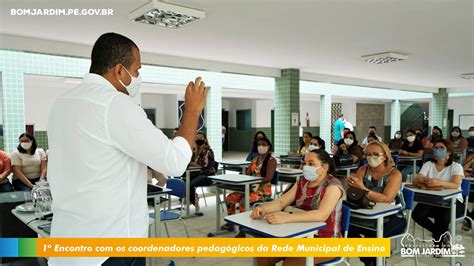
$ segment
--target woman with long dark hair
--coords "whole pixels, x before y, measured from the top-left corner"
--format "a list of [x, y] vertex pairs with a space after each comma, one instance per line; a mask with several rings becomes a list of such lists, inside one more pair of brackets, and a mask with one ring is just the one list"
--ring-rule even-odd
[[19, 144], [16, 150], [14, 150], [11, 156], [11, 161], [13, 173], [13, 185], [16, 191], [31, 191], [31, 190], [36, 182], [46, 177], [46, 167], [47, 169], [46, 155], [43, 149], [37, 147], [37, 144], [34, 136], [28, 133], [22, 133], [19, 138]]
[[[305, 165], [303, 169], [304, 177], [297, 180], [296, 184], [287, 192], [280, 197], [266, 204], [256, 207], [250, 216], [254, 219], [264, 219], [270, 224], [276, 224], [300, 222], [324, 222], [328, 225], [317, 232], [317, 236], [330, 238], [337, 237], [341, 237], [341, 218], [342, 202], [345, 197], [345, 191], [339, 179], [334, 176], [335, 166], [333, 161], [327, 152], [321, 149], [310, 150], [305, 157]], [[282, 260], [284, 265], [305, 265], [305, 258], [287, 257], [264, 257], [257, 258], [258, 266], [274, 265]], [[295, 207], [305, 212], [285, 213], [279, 212], [290, 206]], [[314, 258], [314, 265], [334, 259], [326, 257]]]
[[[258, 147], [259, 155], [253, 159], [251, 165], [247, 169], [247, 175], [263, 177], [262, 183], [250, 193], [250, 203], [270, 198], [272, 193], [271, 186], [271, 181], [275, 173], [277, 165], [276, 159], [272, 155], [272, 145], [269, 139], [261, 139], [257, 141]], [[244, 201], [245, 195], [241, 192], [233, 192], [225, 197], [225, 201], [227, 208], [228, 215], [231, 215], [235, 213], [235, 207], [238, 202], [239, 204], [240, 213], [245, 211]], [[227, 224], [223, 226], [225, 230], [233, 226]]]
[[212, 180], [209, 179], [208, 176], [214, 175], [217, 169], [215, 169], [215, 162], [213, 150], [210, 147], [206, 134], [203, 132], [199, 131], [196, 135], [195, 141], [196, 145], [193, 152], [193, 156], [190, 163], [190, 167], [201, 167], [201, 171], [197, 172], [193, 172], [191, 175], [190, 190], [190, 201], [195, 207], [197, 215], [203, 215], [200, 213], [199, 198], [195, 192], [195, 188], [201, 186], [208, 186], [212, 185]]
[[258, 140], [267, 138], [264, 132], [262, 131], [257, 131], [254, 136], [254, 139], [253, 139], [251, 151], [249, 153], [246, 159], [246, 161], [250, 161], [257, 156], [259, 155], [258, 150], [257, 143], [258, 145]]

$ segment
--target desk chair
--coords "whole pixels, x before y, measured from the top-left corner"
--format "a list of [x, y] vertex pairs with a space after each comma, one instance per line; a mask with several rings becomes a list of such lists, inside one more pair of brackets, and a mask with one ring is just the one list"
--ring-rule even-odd
[[[172, 178], [167, 180], [166, 187], [172, 190], [169, 194], [169, 196], [173, 196], [178, 197], [181, 201], [181, 206], [179, 209], [179, 213], [172, 211], [169, 209], [160, 211], [160, 220], [163, 224], [168, 238], [170, 237], [168, 228], [166, 223], [170, 221], [179, 221], [183, 224], [185, 231], [186, 235], [189, 239], [189, 233], [186, 225], [182, 217], [183, 204], [185, 197], [186, 189], [186, 185], [184, 181], [178, 178]], [[149, 214], [150, 218], [154, 218], [155, 216], [154, 212]]]

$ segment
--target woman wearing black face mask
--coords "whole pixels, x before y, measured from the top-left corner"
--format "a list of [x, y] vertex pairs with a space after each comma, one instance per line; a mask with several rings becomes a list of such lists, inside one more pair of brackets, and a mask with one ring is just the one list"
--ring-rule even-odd
[[201, 215], [203, 214], [199, 212], [199, 200], [198, 196], [195, 191], [196, 187], [203, 186], [208, 186], [212, 185], [212, 181], [207, 177], [216, 173], [214, 155], [207, 140], [206, 134], [202, 132], [198, 132], [195, 139], [196, 145], [193, 152], [193, 156], [189, 165], [191, 167], [200, 167], [203, 169], [199, 172], [191, 172], [190, 193], [191, 197], [190, 198], [191, 203], [195, 206], [196, 214]]

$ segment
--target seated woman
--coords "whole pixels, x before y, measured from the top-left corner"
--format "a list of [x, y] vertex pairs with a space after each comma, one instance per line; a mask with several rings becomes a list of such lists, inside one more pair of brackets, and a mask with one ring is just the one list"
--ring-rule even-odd
[[190, 199], [191, 203], [195, 206], [196, 213], [199, 214], [200, 207], [199, 204], [199, 198], [195, 191], [196, 187], [203, 186], [208, 186], [212, 185], [212, 180], [207, 177], [213, 175], [214, 175], [216, 171], [215, 166], [215, 162], [213, 150], [210, 147], [207, 138], [206, 134], [203, 132], [198, 132], [196, 135], [195, 142], [196, 144], [191, 161], [189, 165], [191, 167], [202, 167], [201, 171], [191, 173], [190, 192]]
[[390, 150], [400, 150], [402, 147], [404, 142], [403, 140], [403, 136], [401, 131], [396, 131], [395, 136], [394, 134], [394, 139], [393, 139], [389, 142], [388, 146]]
[[438, 139], [443, 139], [443, 134], [441, 128], [437, 127], [439, 126], [434, 126], [432, 130], [432, 134], [428, 139], [428, 140], [424, 146], [424, 147], [428, 153], [433, 153], [432, 149], [433, 149], [434, 142]]
[[[352, 160], [354, 164], [359, 164], [360, 162], [363, 158], [363, 154], [362, 149], [358, 144], [358, 142], [356, 138], [355, 132], [351, 131], [347, 133], [346, 133], [343, 140], [339, 141], [338, 146], [335, 147], [341, 146], [339, 144], [345, 143], [344, 144], [346, 145], [347, 149], [352, 156]], [[338, 148], [335, 148], [336, 152], [338, 151]]]
[[[270, 224], [277, 224], [297, 222], [324, 222], [328, 225], [317, 232], [317, 236], [330, 238], [335, 237], [341, 237], [341, 218], [342, 202], [345, 197], [345, 193], [341, 183], [337, 178], [333, 176], [335, 168], [333, 161], [327, 152], [321, 149], [310, 151], [305, 158], [304, 174], [304, 178], [299, 179], [296, 184], [286, 193], [277, 199], [263, 205], [256, 207], [251, 214], [251, 218], [256, 219], [264, 219]], [[263, 257], [257, 259], [258, 265], [274, 265], [282, 260], [284, 265], [305, 265], [305, 258], [285, 257]], [[292, 213], [280, 212], [287, 207], [293, 205], [297, 208], [304, 210], [306, 212]], [[323, 258], [314, 258], [314, 263], [317, 264], [334, 259], [325, 257]]]
[[297, 154], [300, 156], [304, 156], [308, 151], [309, 153], [309, 147], [312, 136], [312, 133], [310, 132], [304, 132], [303, 135], [303, 144], [302, 144], [297, 152]]
[[429, 140], [425, 133], [421, 128], [417, 128], [415, 131], [416, 136], [421, 142], [423, 146], [424, 148], [425, 146], [429, 141]]
[[468, 142], [468, 147], [469, 153], [473, 153], [474, 149], [474, 126], [473, 126], [469, 127], [468, 135], [470, 136], [466, 139]]
[[474, 154], [469, 154], [471, 155], [468, 155], [463, 165], [464, 175], [466, 177], [474, 177]]
[[5, 192], [13, 192], [13, 188], [8, 178], [11, 172], [11, 168], [10, 157], [6, 152], [0, 150], [0, 193]]
[[[272, 143], [267, 139], [260, 139], [258, 142], [258, 147], [259, 155], [253, 159], [251, 165], [247, 169], [247, 175], [263, 177], [262, 183], [256, 188], [252, 188], [253, 191], [249, 194], [250, 203], [270, 198], [272, 193], [271, 186], [271, 181], [275, 173], [277, 165], [276, 159], [272, 155]], [[225, 197], [225, 201], [228, 215], [231, 215], [235, 213], [236, 204], [239, 203], [239, 208], [240, 212], [245, 212], [245, 207], [244, 203], [245, 197], [244, 193], [240, 192], [233, 192]], [[233, 228], [233, 226], [229, 224], [223, 225], [223, 229]]]
[[[418, 157], [422, 157], [423, 155], [423, 148], [420, 140], [416, 137], [415, 132], [411, 129], [409, 129], [406, 134], [407, 138], [407, 141], [403, 144], [401, 150], [400, 148], [399, 155], [401, 156]], [[406, 182], [408, 175], [409, 174], [413, 174], [413, 166], [410, 161], [410, 165], [406, 165], [401, 171], [403, 179], [401, 181]], [[417, 172], [420, 168], [421, 162], [420, 160], [417, 164], [416, 170]]]
[[[474, 155], [472, 152], [471, 154], [467, 156], [466, 161], [465, 161], [463, 166], [464, 174], [465, 177], [474, 177]], [[465, 219], [462, 228], [465, 231], [469, 231], [472, 227], [471, 221], [467, 219]], [[473, 202], [474, 198], [474, 194], [471, 188], [471, 192], [469, 196], [469, 202]], [[474, 219], [474, 211], [469, 211], [469, 209], [467, 215], [473, 219]], [[471, 187], [474, 186], [473, 182], [471, 182]]]
[[254, 139], [253, 141], [251, 150], [247, 156], [246, 161], [252, 161], [255, 157], [259, 155], [257, 145], [258, 140], [267, 138], [264, 132], [263, 131], [259, 131], [254, 135]]
[[347, 145], [344, 143], [339, 142], [337, 151], [334, 155], [334, 159], [336, 166], [341, 166], [352, 165], [353, 163], [353, 157], [348, 150]]
[[31, 191], [31, 190], [36, 182], [45, 178], [47, 165], [46, 159], [46, 155], [43, 149], [37, 148], [35, 137], [28, 133], [22, 133], [19, 138], [20, 143], [15, 151], [14, 150], [11, 156], [11, 162], [13, 173], [13, 187], [18, 191]]
[[325, 145], [325, 141], [318, 136], [315, 136], [311, 138], [310, 143], [308, 147], [309, 151], [311, 151], [315, 149], [320, 149], [324, 150], [326, 149]]
[[[453, 162], [454, 152], [453, 147], [450, 141], [443, 139], [439, 139], [434, 142], [434, 160], [426, 162], [423, 166], [420, 172], [416, 177], [419, 182], [423, 182], [430, 185], [441, 186], [444, 188], [456, 189], [460, 188], [462, 179], [464, 177], [463, 168], [459, 163]], [[443, 234], [449, 230], [450, 218], [450, 209], [440, 206], [429, 205], [422, 203], [418, 203], [411, 214], [414, 221], [431, 232], [435, 241], [435, 245], [440, 246], [446, 244], [447, 239], [440, 239]], [[461, 194], [457, 194], [456, 217], [460, 216], [463, 212], [464, 208], [463, 198]], [[429, 218], [434, 218], [434, 223], [431, 219]]]
[[[359, 168], [356, 175], [351, 176], [348, 180], [348, 185], [354, 187], [367, 191], [367, 196], [370, 200], [381, 203], [391, 203], [400, 204], [404, 207], [403, 197], [401, 192], [402, 184], [402, 180], [401, 173], [395, 167], [388, 146], [382, 142], [375, 141], [368, 144], [364, 150], [365, 157], [367, 158], [368, 164]], [[402, 233], [406, 227], [407, 223], [406, 219], [401, 212], [387, 217], [384, 221], [384, 228], [383, 237], [389, 237]], [[376, 237], [376, 229], [371, 230], [366, 228], [366, 225], [358, 226], [358, 220], [351, 218], [351, 224], [349, 230], [349, 237], [361, 237], [362, 234], [365, 237]], [[366, 265], [375, 265], [376, 258], [362, 257], [359, 259]]]
[[462, 154], [466, 152], [468, 146], [468, 142], [467, 141], [463, 136], [460, 128], [456, 126], [457, 127], [453, 127], [451, 133], [450, 140], [452, 143], [454, 152]]
[[378, 140], [377, 136], [376, 135], [371, 133], [371, 135], [370, 133], [367, 137], [367, 142], [370, 143], [370, 142]]

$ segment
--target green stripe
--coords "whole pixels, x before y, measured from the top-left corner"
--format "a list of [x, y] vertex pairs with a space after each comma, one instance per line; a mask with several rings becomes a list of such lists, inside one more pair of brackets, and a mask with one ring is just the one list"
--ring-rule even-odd
[[20, 238], [18, 243], [19, 253], [18, 252], [19, 257], [37, 257], [37, 253], [36, 249], [37, 243], [37, 239], [35, 238]]

